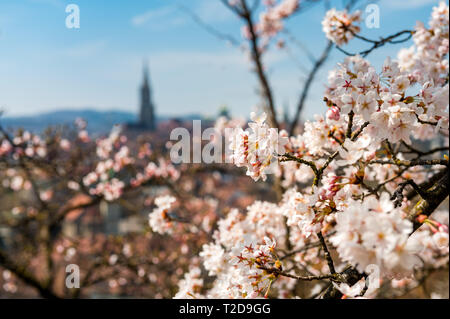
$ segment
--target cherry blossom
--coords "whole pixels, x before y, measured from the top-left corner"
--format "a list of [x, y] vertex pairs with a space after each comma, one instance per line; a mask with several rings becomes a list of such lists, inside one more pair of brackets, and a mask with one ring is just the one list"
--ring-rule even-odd
[[274, 166], [271, 164], [277, 163], [277, 157], [285, 153], [284, 147], [289, 140], [275, 129], [270, 127], [265, 123], [266, 119], [266, 113], [263, 113], [259, 116], [252, 112], [251, 116], [252, 122], [249, 123], [249, 128], [245, 131], [240, 128], [236, 128], [231, 136], [230, 147], [232, 151], [231, 158], [234, 164], [239, 167], [243, 166], [247, 168], [247, 175], [251, 176], [256, 182], [260, 177], [264, 180], [267, 178], [266, 173]]
[[354, 34], [358, 33], [360, 30], [359, 26], [355, 25], [355, 23], [361, 20], [360, 13], [359, 11], [349, 14], [346, 10], [342, 11], [337, 11], [335, 8], [328, 10], [322, 22], [322, 26], [327, 38], [331, 40], [338, 45], [346, 44], [350, 40], [354, 37]]
[[172, 233], [173, 227], [173, 223], [174, 223], [169, 215], [169, 211], [172, 205], [176, 200], [176, 198], [169, 196], [160, 196], [155, 199], [155, 203], [157, 207], [149, 214], [149, 224], [153, 231], [163, 234], [168, 233], [168, 234]]

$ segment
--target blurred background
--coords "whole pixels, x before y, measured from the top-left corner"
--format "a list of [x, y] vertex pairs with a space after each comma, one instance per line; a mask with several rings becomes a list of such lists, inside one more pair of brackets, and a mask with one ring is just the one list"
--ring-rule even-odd
[[[190, 265], [195, 264], [201, 245], [212, 239], [215, 222], [234, 207], [242, 210], [255, 200], [276, 200], [269, 184], [255, 183], [239, 169], [225, 165], [173, 165], [168, 158], [169, 136], [172, 129], [181, 126], [192, 130], [192, 119], [201, 119], [203, 128], [213, 125], [218, 118], [247, 118], [250, 112], [262, 109], [258, 81], [241, 33], [242, 21], [218, 0], [189, 0], [116, 1], [104, 0], [1, 0], [0, 5], [0, 123], [2, 136], [0, 153], [0, 298], [32, 297], [96, 298], [104, 297], [171, 298], [177, 290], [177, 284]], [[276, 40], [272, 41], [263, 56], [264, 69], [270, 82], [279, 119], [291, 119], [296, 111], [299, 99], [307, 81], [312, 82], [299, 118], [300, 124], [327, 109], [322, 97], [329, 71], [346, 56], [333, 48], [312, 81], [307, 78], [328, 43], [320, 23], [329, 7], [344, 8], [349, 1], [304, 0], [300, 2], [300, 11], [288, 19]], [[354, 9], [365, 10], [367, 4], [376, 3], [380, 9], [380, 29], [362, 28], [362, 34], [372, 39], [413, 28], [417, 20], [427, 22], [432, 8], [439, 1], [427, 0], [381, 0], [377, 1], [355, 1]], [[177, 196], [177, 207], [171, 218], [178, 220], [181, 231], [170, 236], [152, 233], [148, 225], [148, 215], [154, 206], [154, 197], [168, 192]], [[118, 178], [124, 185], [101, 185], [107, 190], [93, 187], [85, 179], [99, 169], [99, 165], [118, 164], [101, 172], [113, 179]], [[395, 57], [399, 49], [411, 46], [411, 42], [385, 46], [373, 52], [368, 59], [378, 68], [387, 56]], [[81, 270], [81, 289], [70, 290], [65, 284], [66, 264], [77, 264]], [[66, 28], [66, 6], [74, 3], [79, 7], [80, 28]], [[424, 297], [427, 290], [413, 290], [405, 284], [400, 296]], [[352, 52], [360, 51], [366, 44], [355, 41], [343, 48]], [[448, 272], [436, 275], [448, 284]], [[382, 297], [393, 297], [387, 288]], [[120, 132], [111, 129], [117, 125], [123, 126]]]

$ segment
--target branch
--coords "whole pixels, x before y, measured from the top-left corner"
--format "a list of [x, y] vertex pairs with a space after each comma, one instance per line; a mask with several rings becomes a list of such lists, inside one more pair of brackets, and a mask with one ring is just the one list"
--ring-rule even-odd
[[[305, 246], [295, 250], [287, 253], [279, 259], [282, 260], [290, 257], [298, 253], [306, 251], [313, 248], [319, 247], [323, 244], [319, 241], [312, 243], [305, 245]], [[325, 236], [325, 238], [331, 236], [335, 234], [335, 232], [331, 232]]]
[[321, 231], [320, 230], [317, 234], [317, 235], [319, 238], [321, 245], [324, 250], [325, 257], [327, 261], [331, 274], [336, 274], [336, 273], [333, 261], [326, 244], [326, 242], [323, 236]]
[[[354, 37], [359, 39], [373, 44], [371, 48], [365, 50], [358, 53], [350, 53], [338, 46], [335, 47], [343, 53], [349, 56], [362, 55], [360, 56], [365, 57], [374, 50], [378, 48], [383, 46], [388, 43], [395, 44], [402, 43], [407, 41], [411, 38], [415, 31], [408, 30], [404, 30], [396, 33], [385, 38], [381, 38], [380, 40], [372, 40], [359, 35], [355, 33], [351, 30], [347, 29], [349, 31], [353, 34]], [[405, 34], [408, 35], [404, 38], [399, 40], [393, 40]]]
[[413, 222], [413, 232], [423, 224], [416, 218], [421, 215], [430, 216], [441, 203], [446, 199], [449, 194], [449, 173], [447, 168], [445, 174], [438, 180], [436, 184], [426, 191], [427, 195], [426, 197], [421, 199], [414, 207], [412, 211], [409, 214], [407, 218]]
[[333, 47], [333, 42], [329, 41], [326, 47], [317, 61], [315, 61], [314, 65], [309, 74], [303, 87], [300, 98], [295, 115], [292, 122], [290, 126], [290, 130], [289, 134], [290, 136], [294, 135], [295, 129], [299, 120], [300, 114], [303, 108], [311, 86], [313, 82], [316, 75], [321, 67], [328, 57], [330, 52]]
[[287, 273], [277, 268], [270, 268], [262, 266], [258, 266], [257, 268], [265, 271], [269, 273], [270, 274], [274, 274], [278, 276], [282, 276], [295, 279], [298, 280], [308, 281], [329, 279], [333, 281], [340, 282], [341, 282], [341, 278], [340, 278], [339, 274], [331, 274], [315, 276], [299, 276]]
[[15, 263], [4, 251], [0, 249], [0, 264], [5, 268], [10, 271], [23, 281], [26, 284], [35, 288], [43, 298], [47, 298], [51, 299], [60, 298], [53, 293], [47, 284], [40, 281], [32, 274], [27, 271], [26, 267]]
[[229, 5], [225, 0], [221, 0], [223, 3], [242, 19], [244, 20], [250, 33], [250, 39], [249, 39], [252, 58], [256, 68], [256, 72], [262, 89], [263, 96], [265, 97], [269, 111], [269, 120], [272, 127], [277, 128], [279, 127], [276, 117], [275, 107], [274, 102], [273, 96], [266, 74], [265, 74], [262, 62], [261, 51], [258, 45], [258, 35], [256, 34], [254, 24], [252, 19], [252, 15], [254, 11], [254, 8], [249, 8], [246, 0], [241, 0], [240, 3], [241, 8], [238, 9], [237, 7]]
[[240, 47], [241, 43], [232, 36], [228, 34], [223, 33], [219, 31], [210, 25], [206, 23], [195, 13], [183, 5], [178, 5], [181, 10], [186, 12], [192, 19], [192, 20], [209, 33], [214, 36], [221, 40], [224, 40], [236, 47]]
[[412, 180], [410, 179], [409, 179], [405, 181], [401, 183], [400, 183], [398, 188], [391, 197], [391, 200], [395, 201], [394, 202], [394, 206], [397, 207], [401, 206], [404, 196], [403, 197], [403, 192], [406, 186], [408, 185], [412, 186], [415, 192], [420, 195], [423, 199], [427, 199], [429, 196], [429, 194]]
[[[432, 187], [434, 185], [446, 174], [448, 174], [448, 173], [447, 169], [443, 169], [437, 172], [419, 185], [421, 189], [428, 189]], [[413, 190], [412, 190], [406, 194], [407, 199], [409, 200], [413, 199], [416, 195], [417, 193]]]
[[432, 149], [427, 151], [423, 151], [416, 149], [402, 141], [402, 145], [408, 149], [409, 150], [402, 153], [414, 153], [418, 155], [419, 156], [417, 157], [430, 155], [434, 153], [439, 152], [449, 151], [449, 147], [440, 147]]
[[[315, 176], [313, 182], [313, 186], [318, 186], [321, 179], [324, 171], [330, 164], [339, 154], [339, 150], [337, 150], [328, 157], [326, 161], [322, 167], [318, 168], [317, 167], [314, 162], [304, 160], [295, 156], [291, 154], [287, 154], [281, 155], [280, 162], [291, 161], [296, 161], [303, 164], [310, 166], [313, 171]], [[351, 141], [355, 141], [366, 127], [369, 125], [369, 122], [365, 122], [358, 130], [351, 133], [351, 131], [353, 124], [353, 116], [351, 112], [349, 115], [349, 121], [346, 133], [347, 137], [349, 137]]]
[[426, 165], [442, 165], [447, 166], [449, 165], [449, 161], [444, 159], [422, 160], [424, 159], [416, 159], [414, 160], [373, 160], [368, 163], [369, 165], [372, 164], [380, 164], [385, 165], [387, 164], [401, 166], [406, 166], [408, 167]]
[[310, 167], [316, 175], [318, 172], [318, 170], [314, 162], [308, 161], [288, 153], [285, 154], [281, 155], [281, 157], [280, 161], [283, 162], [291, 161], [295, 161], [299, 163], [304, 164]]

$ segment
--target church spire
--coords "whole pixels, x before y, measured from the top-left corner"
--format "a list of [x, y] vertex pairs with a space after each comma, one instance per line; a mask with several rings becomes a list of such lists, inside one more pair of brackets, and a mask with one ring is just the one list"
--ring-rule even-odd
[[149, 73], [148, 64], [147, 60], [144, 60], [143, 63], [143, 86], [145, 86], [149, 87]]
[[154, 111], [154, 107], [151, 98], [151, 93], [149, 81], [149, 70], [147, 61], [144, 61], [143, 66], [143, 83], [140, 90], [140, 125], [144, 128], [152, 131], [156, 128]]

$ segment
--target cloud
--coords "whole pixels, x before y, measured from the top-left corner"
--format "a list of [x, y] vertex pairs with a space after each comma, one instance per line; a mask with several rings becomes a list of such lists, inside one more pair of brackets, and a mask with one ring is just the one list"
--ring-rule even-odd
[[409, 8], [407, 9], [419, 8], [427, 5], [434, 4], [439, 4], [440, 0], [409, 0], [407, 1], [403, 0], [383, 0], [380, 5], [381, 7], [386, 6], [395, 9], [400, 9], [400, 8], [404, 9]]
[[144, 25], [150, 22], [157, 23], [159, 24], [161, 22], [173, 24], [180, 24], [180, 18], [173, 19], [173, 15], [175, 11], [175, 7], [171, 6], [167, 6], [156, 9], [150, 10], [138, 15], [134, 16], [131, 20], [131, 24], [137, 27]]

